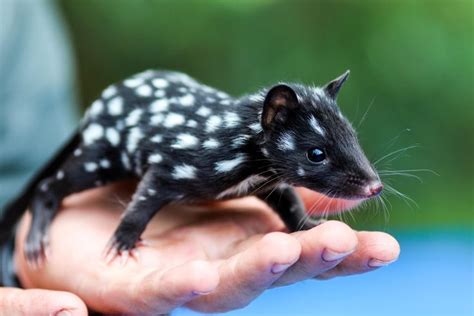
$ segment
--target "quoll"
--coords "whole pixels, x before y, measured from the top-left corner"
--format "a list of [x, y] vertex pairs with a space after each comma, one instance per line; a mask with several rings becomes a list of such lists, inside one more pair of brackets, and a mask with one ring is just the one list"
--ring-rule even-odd
[[29, 263], [36, 266], [43, 262], [48, 245], [48, 229], [64, 197], [73, 193], [129, 178], [141, 179], [137, 189], [107, 247], [106, 252], [113, 257], [132, 253], [147, 224], [156, 212], [169, 203], [192, 203], [205, 200], [221, 200], [253, 195], [263, 200], [278, 213], [290, 231], [311, 228], [320, 222], [315, 219], [308, 220], [302, 203], [294, 190], [294, 186], [302, 186], [334, 198], [360, 201], [378, 195], [383, 187], [378, 175], [362, 151], [350, 122], [341, 113], [336, 103], [337, 94], [349, 75], [348, 71], [322, 87], [313, 87], [291, 83], [282, 83], [249, 95], [237, 98], [198, 82], [186, 74], [170, 71], [154, 71], [150, 70], [133, 76], [104, 90], [99, 98], [92, 103], [74, 136], [37, 175], [18, 198], [8, 205], [0, 225], [3, 239], [28, 207], [33, 216], [25, 247], [25, 255]]

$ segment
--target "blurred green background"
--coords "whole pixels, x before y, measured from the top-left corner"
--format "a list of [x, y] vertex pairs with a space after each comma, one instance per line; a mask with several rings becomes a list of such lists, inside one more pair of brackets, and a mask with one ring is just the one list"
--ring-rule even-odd
[[474, 120], [473, 71], [473, 1], [362, 1], [193, 0], [181, 1], [109, 0], [60, 0], [70, 30], [76, 55], [81, 102], [84, 106], [89, 105], [105, 86], [137, 72], [150, 68], [176, 69], [187, 73], [206, 83], [237, 95], [247, 93], [279, 81], [295, 81], [323, 84], [350, 68], [351, 77], [338, 98], [343, 111], [357, 127], [363, 147], [372, 161], [399, 149], [415, 146], [388, 157], [376, 166], [382, 170], [400, 170], [427, 169], [432, 171], [412, 171], [408, 172], [421, 178], [422, 182], [408, 176], [393, 176], [384, 179], [415, 201], [417, 205], [393, 195], [385, 195], [391, 205], [388, 213], [371, 206], [345, 218], [357, 227], [385, 229], [454, 228], [473, 228], [473, 124]]

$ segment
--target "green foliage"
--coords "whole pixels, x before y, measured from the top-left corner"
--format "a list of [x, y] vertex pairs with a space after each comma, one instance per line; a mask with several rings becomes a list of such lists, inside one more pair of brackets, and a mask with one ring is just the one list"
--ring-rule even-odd
[[[391, 205], [389, 227], [438, 225], [473, 226], [473, 107], [474, 103], [473, 88], [473, 1], [350, 1], [194, 0], [180, 1], [78, 0], [61, 2], [71, 29], [78, 61], [82, 100], [87, 104], [108, 84], [147, 68], [163, 68], [184, 71], [209, 84], [239, 95], [278, 81], [289, 80], [321, 84], [351, 68], [351, 77], [339, 97], [341, 108], [357, 126], [363, 146], [374, 161], [392, 151], [414, 145], [418, 146], [389, 157], [378, 165], [379, 170], [428, 169], [437, 172], [409, 172], [422, 178], [422, 184], [412, 177], [396, 176], [385, 179], [416, 201], [419, 207], [409, 206], [402, 199], [386, 195]], [[376, 225], [385, 218], [382, 211], [372, 211], [355, 213], [356, 221], [366, 227], [368, 222]]]

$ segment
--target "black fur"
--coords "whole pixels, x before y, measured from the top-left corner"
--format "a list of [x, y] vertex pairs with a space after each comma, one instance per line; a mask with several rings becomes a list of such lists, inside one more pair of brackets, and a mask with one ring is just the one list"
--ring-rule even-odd
[[[43, 259], [48, 244], [47, 231], [63, 198], [70, 194], [126, 178], [140, 178], [141, 182], [108, 246], [108, 253], [120, 253], [132, 250], [152, 216], [168, 203], [191, 203], [204, 200], [226, 199], [249, 195], [254, 195], [266, 201], [281, 217], [291, 231], [308, 228], [317, 224], [317, 221], [305, 222], [304, 207], [291, 186], [303, 186], [331, 196], [351, 199], [368, 197], [366, 188], [368, 184], [380, 180], [363, 153], [351, 125], [341, 114], [336, 104], [336, 96], [348, 73], [331, 82], [321, 89], [295, 84], [281, 84], [253, 95], [235, 99], [219, 91], [201, 84], [188, 76], [177, 72], [147, 71], [106, 89], [85, 115], [80, 127], [80, 131], [58, 156], [31, 183], [25, 193], [9, 207], [0, 224], [2, 230], [12, 227], [24, 211], [29, 201], [32, 223], [24, 249], [29, 263], [38, 264]], [[313, 147], [323, 148], [327, 157], [322, 163], [314, 164], [307, 159], [306, 152]]]

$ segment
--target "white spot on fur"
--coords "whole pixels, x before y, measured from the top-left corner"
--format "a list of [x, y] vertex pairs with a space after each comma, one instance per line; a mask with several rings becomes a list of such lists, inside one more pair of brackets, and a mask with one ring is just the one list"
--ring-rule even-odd
[[215, 169], [216, 171], [221, 173], [228, 172], [232, 170], [247, 159], [244, 154], [238, 154], [235, 159], [221, 161], [215, 163]]
[[131, 79], [126, 79], [123, 83], [126, 87], [133, 88], [135, 88], [143, 84], [144, 83], [144, 79], [142, 78], [129, 78]]
[[150, 140], [155, 143], [161, 143], [163, 139], [163, 136], [161, 135], [157, 135], [153, 136]]
[[229, 97], [229, 95], [221, 91], [220, 91], [216, 93], [217, 97], [221, 98], [222, 99], [230, 98]]
[[152, 164], [156, 164], [161, 162], [163, 159], [161, 155], [157, 153], [153, 153], [155, 154], [151, 154], [148, 158], [148, 163]]
[[297, 174], [300, 176], [304, 176], [305, 174], [305, 170], [300, 166], [297, 170]]
[[153, 113], [163, 112], [168, 110], [169, 105], [169, 101], [166, 99], [160, 99], [153, 101], [150, 105], [150, 112]]
[[100, 114], [103, 110], [104, 106], [102, 101], [100, 100], [95, 100], [92, 104], [88, 112], [90, 116], [94, 117]]
[[130, 112], [125, 120], [126, 127], [127, 126], [134, 126], [138, 123], [143, 112], [143, 110], [138, 108]]
[[175, 143], [171, 145], [172, 148], [179, 149], [185, 149], [194, 147], [198, 144], [199, 140], [194, 136], [190, 134], [185, 133], [177, 135], [178, 136]]
[[267, 149], [266, 148], [262, 148], [261, 151], [264, 156], [267, 157], [269, 156], [269, 153]]
[[41, 188], [40, 186], [41, 191], [45, 192], [48, 191], [49, 187], [47, 182], [45, 182], [41, 184]]
[[321, 98], [325, 98], [326, 96], [324, 92], [321, 88], [317, 87], [316, 87], [314, 88], [313, 89], [314, 93], [314, 97], [319, 101]]
[[164, 121], [165, 117], [163, 114], [159, 113], [159, 114], [154, 115], [151, 117], [150, 118], [150, 124], [153, 125], [157, 126], [158, 125]]
[[207, 120], [206, 125], [206, 132], [212, 132], [216, 130], [222, 123], [222, 121], [221, 117], [213, 115]]
[[206, 101], [208, 102], [212, 102], [211, 103], [216, 101], [216, 99], [212, 97], [206, 97]]
[[166, 117], [163, 126], [164, 126], [168, 128], [172, 128], [172, 127], [184, 124], [185, 120], [185, 118], [183, 115], [175, 113], [169, 113]]
[[209, 116], [212, 112], [208, 107], [202, 106], [196, 111], [196, 114], [200, 116], [205, 117]]
[[108, 87], [102, 92], [102, 97], [106, 99], [107, 99], [113, 96], [117, 93], [117, 88], [114, 86], [112, 85]]
[[129, 153], [133, 153], [137, 148], [140, 141], [143, 137], [144, 136], [142, 132], [138, 127], [133, 127], [135, 128], [130, 129], [127, 140], [127, 145], [126, 143], [127, 150]]
[[120, 140], [120, 135], [116, 129], [112, 128], [107, 128], [106, 131], [105, 135], [107, 140], [114, 146], [116, 146], [119, 144]]
[[193, 128], [197, 127], [198, 123], [194, 120], [188, 120], [186, 126], [189, 127]]
[[56, 179], [59, 180], [63, 179], [65, 174], [64, 173], [62, 170], [59, 170], [56, 175]]
[[213, 88], [206, 85], [202, 85], [201, 88], [201, 89], [207, 93], [214, 93], [216, 90]]
[[80, 148], [76, 148], [78, 149], [75, 149], [73, 153], [74, 155], [74, 156], [78, 157], [78, 156], [82, 155], [82, 150]]
[[146, 79], [147, 79], [153, 76], [154, 75], [154, 71], [152, 70], [146, 70], [142, 72], [137, 74], [135, 77], [140, 77]]
[[257, 185], [267, 180], [267, 179], [268, 178], [257, 175], [252, 175], [239, 183], [236, 185], [229, 188], [222, 192], [217, 195], [217, 199], [221, 199], [227, 197], [237, 197], [244, 196], [248, 194], [250, 189], [254, 188]]
[[169, 82], [164, 79], [160, 78], [156, 78], [151, 81], [152, 85], [156, 87], [158, 89], [163, 89], [169, 86]]
[[295, 145], [293, 136], [291, 134], [287, 133], [283, 133], [280, 137], [278, 141], [278, 145], [277, 145], [280, 150], [285, 151], [289, 150], [293, 150], [295, 149]]
[[230, 105], [231, 104], [231, 100], [229, 99], [225, 99], [221, 101], [220, 104], [223, 105]]
[[95, 123], [91, 123], [83, 132], [83, 140], [86, 145], [90, 145], [94, 143], [97, 139], [98, 140], [103, 137], [104, 132], [104, 128], [100, 125]]
[[153, 91], [151, 87], [148, 85], [140, 85], [135, 91], [135, 92], [138, 96], [145, 97], [149, 97], [151, 96]]
[[299, 93], [296, 93], [297, 98], [298, 102], [299, 103], [303, 103], [304, 100], [302, 96], [301, 97]]
[[86, 162], [85, 164], [84, 162], [84, 167], [87, 172], [93, 172], [97, 170], [98, 169], [98, 165], [96, 163], [92, 162]]
[[129, 158], [125, 152], [122, 152], [121, 155], [121, 161], [123, 166], [128, 170], [132, 169], [131, 168], [131, 164]]
[[155, 196], [157, 192], [155, 191], [157, 190], [151, 189], [147, 189], [147, 192], [149, 196]]
[[139, 198], [139, 201], [144, 201], [148, 199], [144, 196], [139, 196], [138, 200]]
[[154, 94], [154, 96], [158, 98], [162, 98], [165, 97], [166, 93], [164, 90], [156, 90]]
[[179, 103], [183, 106], [188, 107], [194, 105], [195, 101], [195, 97], [192, 95], [190, 94], [188, 94], [179, 98]]
[[249, 99], [254, 102], [263, 102], [264, 100], [264, 96], [261, 94], [254, 94], [250, 96]]
[[173, 171], [172, 173], [172, 177], [177, 180], [182, 179], [193, 179], [195, 178], [197, 169], [193, 166], [185, 164], [181, 164], [183, 165], [175, 166]]
[[238, 125], [240, 121], [240, 117], [235, 113], [231, 112], [227, 112], [224, 114], [224, 118], [225, 126], [229, 128], [234, 127]]
[[189, 90], [185, 87], [180, 87], [176, 90], [178, 90], [178, 92], [185, 93]]
[[105, 169], [110, 168], [111, 164], [109, 160], [105, 159], [101, 159], [99, 163], [100, 167]]
[[314, 131], [322, 136], [326, 135], [325, 134], [324, 131], [317, 120], [314, 116], [311, 116], [309, 123], [311, 127], [312, 127]]
[[235, 148], [236, 148], [245, 144], [248, 139], [250, 139], [250, 136], [248, 135], [240, 135], [233, 139], [232, 142], [232, 147]]
[[207, 149], [214, 149], [219, 147], [220, 143], [214, 138], [211, 138], [203, 142], [202, 146]]
[[249, 128], [255, 132], [259, 133], [260, 132], [263, 130], [261, 125], [260, 122], [255, 122], [257, 123], [254, 123], [250, 125], [249, 124]]
[[109, 114], [114, 116], [119, 115], [122, 113], [123, 109], [123, 98], [119, 96], [117, 96], [110, 100], [107, 105]]

